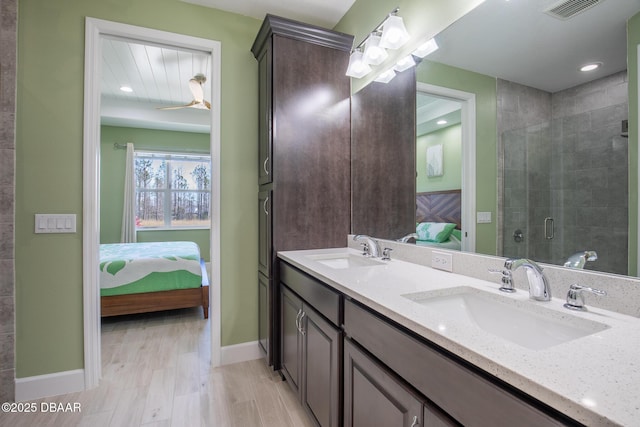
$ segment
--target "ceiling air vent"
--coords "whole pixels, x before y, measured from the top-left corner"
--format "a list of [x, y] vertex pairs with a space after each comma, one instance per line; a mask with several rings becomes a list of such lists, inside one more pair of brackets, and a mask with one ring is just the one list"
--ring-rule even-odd
[[563, 20], [566, 20], [600, 3], [605, 0], [564, 0], [549, 7], [545, 12], [553, 17]]

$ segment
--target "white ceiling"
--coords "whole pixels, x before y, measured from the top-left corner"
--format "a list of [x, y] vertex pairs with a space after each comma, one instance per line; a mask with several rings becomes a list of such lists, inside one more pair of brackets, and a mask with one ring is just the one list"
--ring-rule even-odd
[[[558, 4], [558, 0], [487, 0], [435, 37], [441, 48], [427, 59], [515, 82], [547, 91], [551, 93], [626, 69], [626, 21], [640, 10], [640, 0], [602, 0], [596, 5], [566, 20], [560, 20], [543, 12], [550, 6]], [[591, 73], [580, 73], [577, 68], [590, 61], [603, 62], [601, 69]]]
[[[553, 92], [626, 69], [626, 20], [640, 10], [640, 0], [602, 0], [596, 6], [563, 22], [542, 12], [558, 0], [488, 0], [435, 37], [441, 48], [427, 58], [433, 60]], [[104, 40], [102, 88], [102, 120], [104, 124], [200, 132], [209, 132], [209, 115], [206, 110], [186, 109], [169, 111], [156, 109], [161, 106], [185, 104], [192, 100], [187, 81], [197, 73], [210, 74], [210, 62], [202, 53], [114, 40]], [[262, 19], [268, 13], [332, 28], [353, 4], [353, 0], [181, 0], [186, 2], [209, 6]], [[588, 61], [600, 61], [604, 63], [602, 69], [590, 74], [580, 74], [576, 68]], [[135, 91], [129, 95], [118, 89], [126, 83]], [[205, 93], [210, 93], [210, 86], [205, 84]]]
[[356, 0], [181, 0], [187, 3], [191, 3], [236, 13], [262, 20], [267, 13], [332, 29], [351, 7]]

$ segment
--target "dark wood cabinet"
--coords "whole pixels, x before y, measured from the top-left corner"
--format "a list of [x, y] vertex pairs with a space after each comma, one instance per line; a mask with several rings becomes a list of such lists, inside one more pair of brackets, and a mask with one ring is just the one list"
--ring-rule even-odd
[[340, 411], [342, 384], [340, 375], [341, 371], [340, 366], [342, 358], [342, 332], [327, 321], [307, 304], [303, 304], [303, 308], [300, 325], [303, 336], [302, 347], [302, 386], [301, 399], [303, 406], [320, 427], [339, 427], [341, 423], [341, 415]]
[[344, 427], [395, 427], [422, 426], [423, 408], [421, 399], [398, 381], [382, 366], [377, 363], [363, 352], [349, 340], [345, 338], [344, 347]]
[[279, 281], [276, 260], [277, 251], [346, 246], [346, 238], [350, 231], [351, 198], [350, 181], [350, 80], [345, 75], [353, 40], [352, 36], [271, 15], [267, 15], [252, 47], [252, 52], [258, 61], [259, 79], [259, 149], [258, 179], [260, 202], [269, 206], [269, 216], [260, 212], [259, 271], [268, 277], [268, 292], [264, 310], [267, 314], [266, 361], [276, 369], [280, 367], [278, 335], [279, 325]]
[[429, 342], [413, 335], [390, 321], [362, 306], [351, 301], [346, 301], [344, 305], [344, 334], [357, 343], [389, 369], [408, 383], [418, 392], [453, 419], [465, 426], [508, 426], [512, 425], [536, 427], [559, 426], [575, 426], [580, 425], [562, 414], [506, 384]]
[[260, 272], [258, 274], [258, 316], [259, 320], [258, 337], [258, 344], [265, 355], [269, 346], [269, 316], [268, 318], [269, 310], [268, 302], [269, 300], [268, 295], [270, 287], [268, 277]]
[[291, 387], [296, 392], [301, 403], [315, 424], [322, 427], [338, 427], [342, 425], [342, 332], [339, 325], [342, 302], [340, 295], [304, 273], [286, 264], [281, 264], [280, 306], [281, 310], [280, 336], [281, 350], [281, 371]]
[[365, 234], [385, 239], [396, 239], [415, 231], [416, 207], [416, 87], [415, 68], [401, 72], [388, 84], [372, 83], [354, 95], [352, 101], [352, 234]]

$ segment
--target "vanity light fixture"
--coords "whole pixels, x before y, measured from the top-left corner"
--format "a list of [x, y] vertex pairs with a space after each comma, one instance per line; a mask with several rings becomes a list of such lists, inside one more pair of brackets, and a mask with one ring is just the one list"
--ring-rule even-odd
[[404, 57], [398, 61], [394, 67], [395, 71], [401, 72], [406, 70], [416, 65], [415, 60], [414, 60], [412, 55], [411, 54]]
[[585, 72], [593, 71], [597, 69], [601, 66], [602, 66], [602, 62], [596, 62], [592, 63], [586, 64], [581, 67], [580, 66], [580, 71]]
[[[352, 50], [346, 75], [350, 77], [358, 78], [362, 78], [372, 71], [370, 65], [378, 65], [384, 62], [388, 55], [385, 49], [397, 49], [404, 45], [410, 38], [401, 17], [397, 16], [400, 8], [395, 8], [365, 39]], [[411, 57], [412, 64], [401, 70], [396, 67], [397, 72], [416, 64]], [[392, 75], [389, 80], [394, 77]]]
[[384, 72], [379, 75], [374, 81], [382, 83], [387, 83], [391, 81], [396, 75], [396, 74], [393, 68], [391, 68]]
[[410, 38], [410, 37], [404, 25], [402, 17], [396, 16], [399, 10], [397, 7], [388, 17], [384, 22], [382, 27], [383, 29], [380, 45], [385, 48], [392, 49], [397, 49], [403, 46]]
[[364, 61], [372, 65], [379, 65], [386, 59], [388, 55], [385, 49], [380, 46], [381, 36], [381, 32], [373, 32], [368, 38], [365, 43], [364, 56]]
[[371, 67], [364, 61], [363, 57], [363, 53], [360, 48], [356, 48], [351, 54], [348, 67], [346, 73], [347, 76], [357, 78], [361, 78], [368, 74], [368, 73], [372, 71]]
[[120, 87], [120, 90], [127, 93], [132, 93], [133, 91], [133, 89], [129, 86], [124, 85]]
[[439, 48], [434, 38], [432, 38], [427, 41], [418, 47], [412, 54], [419, 58], [423, 58], [430, 54], [434, 52]]

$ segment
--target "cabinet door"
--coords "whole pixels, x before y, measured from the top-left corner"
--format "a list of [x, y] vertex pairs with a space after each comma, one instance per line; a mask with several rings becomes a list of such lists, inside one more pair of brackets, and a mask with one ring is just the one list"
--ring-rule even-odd
[[344, 427], [399, 427], [422, 426], [423, 407], [422, 400], [392, 376], [386, 369], [364, 353], [349, 339], [344, 339]]
[[341, 357], [342, 335], [340, 331], [309, 306], [303, 303], [303, 316], [301, 320], [303, 333], [302, 368], [302, 390], [301, 397], [303, 406], [320, 427], [336, 427], [340, 426], [341, 379]]
[[258, 285], [259, 301], [258, 312], [258, 322], [259, 344], [264, 354], [268, 356], [269, 350], [269, 309], [269, 279], [261, 273], [258, 273]]
[[258, 269], [262, 274], [271, 279], [272, 251], [272, 239], [271, 226], [272, 222], [271, 217], [271, 197], [272, 191], [268, 190], [263, 190], [258, 193], [259, 232], [258, 241], [259, 248]]
[[264, 184], [272, 182], [272, 55], [271, 40], [267, 40], [265, 47], [258, 58], [259, 72], [259, 146], [258, 150], [259, 154], [259, 184]]
[[302, 336], [299, 329], [299, 322], [302, 312], [302, 300], [284, 286], [280, 286], [280, 310], [281, 316], [280, 329], [281, 359], [281, 370], [287, 380], [294, 391], [298, 394], [300, 389], [301, 367]]

